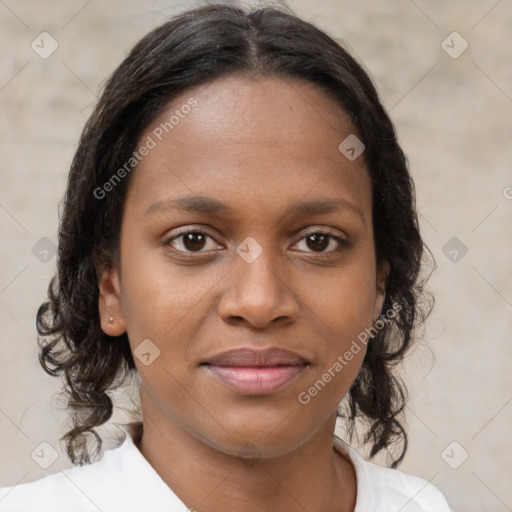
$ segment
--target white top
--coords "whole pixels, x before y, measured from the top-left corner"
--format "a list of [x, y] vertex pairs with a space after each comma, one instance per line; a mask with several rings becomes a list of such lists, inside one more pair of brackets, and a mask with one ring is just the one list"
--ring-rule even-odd
[[[58, 473], [52, 474], [35, 481], [0, 489], [0, 512], [158, 512], [185, 512], [189, 510], [162, 479], [145, 458], [134, 443], [134, 438], [140, 427], [139, 421], [121, 426], [128, 435], [120, 447], [105, 451], [101, 460], [84, 466], [76, 466]], [[364, 460], [358, 452], [335, 436], [333, 445], [338, 452], [352, 461], [357, 476], [357, 497], [354, 512], [451, 512], [442, 493], [433, 485], [420, 478], [405, 474], [398, 470], [382, 467]]]

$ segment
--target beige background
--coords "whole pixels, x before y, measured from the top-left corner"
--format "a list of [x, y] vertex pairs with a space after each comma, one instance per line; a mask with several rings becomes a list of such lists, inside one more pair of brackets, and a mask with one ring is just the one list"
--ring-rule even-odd
[[[371, 74], [396, 125], [416, 182], [422, 232], [439, 265], [429, 284], [438, 302], [425, 330], [425, 340], [405, 364], [411, 399], [408, 409], [410, 448], [401, 470], [429, 479], [444, 492], [455, 511], [512, 511], [511, 463], [512, 377], [512, 255], [511, 232], [512, 196], [512, 0], [406, 1], [295, 0], [289, 3], [296, 13], [315, 23], [335, 37], [344, 39]], [[0, 2], [0, 142], [0, 221], [1, 233], [0, 298], [1, 307], [0, 486], [32, 480], [70, 465], [57, 443], [64, 430], [62, 413], [57, 412], [51, 397], [58, 388], [58, 381], [44, 374], [37, 363], [34, 318], [55, 268], [55, 257], [45, 263], [32, 253], [52, 248], [43, 236], [56, 243], [58, 204], [62, 197], [67, 171], [80, 133], [101, 84], [139, 38], [168, 17], [195, 2], [114, 0], [5, 0]], [[50, 32], [60, 47], [47, 59], [42, 59], [29, 45], [42, 31]], [[470, 44], [467, 50], [455, 60], [444, 51], [440, 43], [455, 30]], [[45, 471], [30, 456], [43, 440], [57, 449], [58, 459]], [[456, 262], [444, 247], [453, 236], [467, 247], [467, 253]], [[446, 41], [458, 51], [462, 42], [452, 37]], [[457, 469], [453, 469], [464, 457], [464, 450], [470, 455]]]

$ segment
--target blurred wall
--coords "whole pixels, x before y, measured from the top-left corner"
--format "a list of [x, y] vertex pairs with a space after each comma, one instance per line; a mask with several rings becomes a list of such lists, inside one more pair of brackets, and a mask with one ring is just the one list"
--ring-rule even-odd
[[[387, 2], [374, 0], [298, 0], [288, 3], [294, 11], [346, 43], [371, 74], [397, 128], [415, 180], [422, 232], [439, 265], [429, 284], [436, 297], [436, 306], [426, 326], [424, 340], [404, 364], [411, 400], [408, 407], [409, 451], [400, 469], [432, 481], [445, 493], [454, 510], [469, 512], [512, 510], [511, 464], [512, 442], [509, 434], [512, 417], [512, 245], [511, 241], [512, 187], [512, 2], [508, 0], [392, 0]], [[57, 410], [53, 396], [60, 383], [43, 373], [38, 364], [34, 318], [38, 306], [45, 297], [48, 281], [54, 272], [58, 206], [64, 192], [65, 178], [82, 128], [95, 103], [100, 85], [142, 35], [175, 13], [200, 2], [113, 0], [6, 0], [0, 2], [0, 162], [0, 225], [1, 229], [0, 310], [2, 328], [0, 410], [0, 487], [34, 479], [70, 466], [59, 445], [65, 417]]]

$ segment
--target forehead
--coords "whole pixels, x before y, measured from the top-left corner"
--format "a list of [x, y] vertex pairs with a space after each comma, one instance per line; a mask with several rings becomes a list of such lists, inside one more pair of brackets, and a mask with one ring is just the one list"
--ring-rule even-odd
[[262, 201], [266, 197], [278, 201], [282, 198], [307, 195], [309, 191], [324, 192], [344, 192], [357, 202], [367, 202], [370, 186], [363, 155], [351, 162], [339, 150], [340, 143], [356, 132], [349, 116], [335, 100], [311, 83], [288, 78], [228, 76], [201, 86], [190, 88], [173, 99], [166, 109], [148, 128], [139, 140], [142, 145], [151, 139], [152, 148], [140, 162], [132, 179], [129, 194], [155, 201], [166, 195], [188, 194], [209, 195], [214, 191], [221, 195], [234, 191], [250, 193], [252, 202]]
[[[192, 96], [198, 102], [192, 111], [181, 118], [179, 123], [186, 126], [178, 131], [176, 126], [172, 128], [173, 136], [177, 137], [189, 127], [194, 129], [196, 136], [206, 135], [209, 139], [214, 139], [216, 144], [259, 144], [264, 145], [308, 143], [307, 150], [326, 151], [329, 141], [325, 140], [325, 144], [320, 144], [327, 133], [336, 140], [347, 131], [356, 132], [349, 116], [336, 101], [310, 82], [284, 77], [246, 76], [235, 75], [221, 78], [207, 84], [189, 89], [175, 98], [169, 105], [167, 109], [152, 125], [148, 131], [156, 128], [170, 119], [172, 113], [184, 108]], [[194, 140], [188, 140], [189, 144], [194, 144]]]

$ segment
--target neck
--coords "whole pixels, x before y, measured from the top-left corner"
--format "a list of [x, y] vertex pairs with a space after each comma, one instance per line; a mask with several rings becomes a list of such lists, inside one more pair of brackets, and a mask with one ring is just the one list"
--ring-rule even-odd
[[264, 510], [279, 510], [283, 512], [296, 512], [300, 510], [328, 510], [339, 512], [350, 512], [354, 510], [356, 495], [356, 480], [352, 463], [333, 449], [332, 440], [336, 417], [330, 418], [313, 437], [291, 452], [279, 457], [249, 459], [231, 455], [216, 449], [195, 437], [168, 418], [146, 412], [144, 416], [144, 428], [138, 447], [143, 455], [173, 492], [191, 509], [201, 512], [218, 512], [235, 509], [247, 512], [260, 512]]

